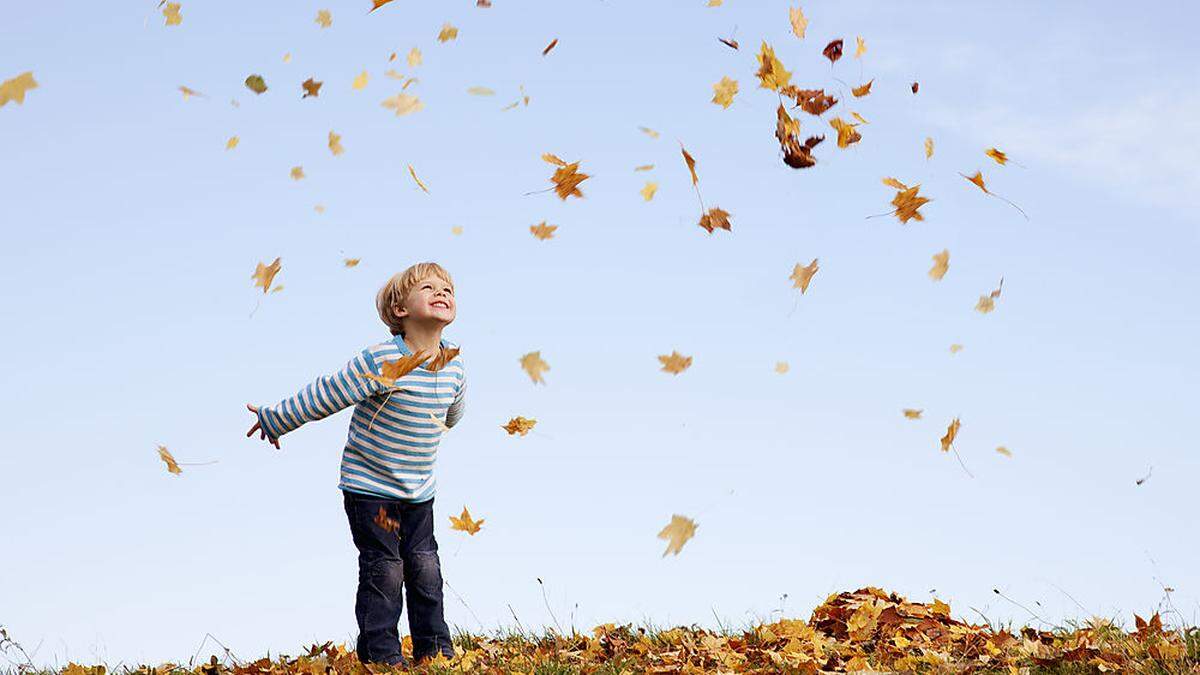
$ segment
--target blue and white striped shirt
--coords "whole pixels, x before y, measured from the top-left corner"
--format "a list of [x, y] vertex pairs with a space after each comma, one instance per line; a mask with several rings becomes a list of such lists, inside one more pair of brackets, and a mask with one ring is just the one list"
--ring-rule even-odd
[[[436, 484], [433, 468], [442, 432], [439, 423], [453, 427], [461, 418], [464, 406], [465, 374], [460, 356], [456, 356], [439, 371], [431, 372], [422, 366], [397, 379], [394, 388], [361, 376], [365, 373], [382, 375], [381, 364], [412, 353], [400, 335], [391, 340], [365, 348], [339, 372], [318, 378], [296, 394], [273, 406], [258, 408], [260, 424], [270, 438], [278, 438], [308, 422], [324, 418], [352, 405], [354, 409], [341, 463], [339, 489], [411, 502], [423, 502], [434, 497]], [[443, 339], [441, 348], [455, 347]]]

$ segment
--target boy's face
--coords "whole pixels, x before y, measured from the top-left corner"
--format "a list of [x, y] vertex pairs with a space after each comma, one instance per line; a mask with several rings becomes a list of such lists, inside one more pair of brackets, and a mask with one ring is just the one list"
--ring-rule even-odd
[[414, 285], [405, 299], [402, 307], [396, 310], [397, 316], [404, 317], [412, 321], [440, 323], [444, 325], [451, 323], [456, 317], [456, 306], [453, 285], [433, 275], [423, 279]]

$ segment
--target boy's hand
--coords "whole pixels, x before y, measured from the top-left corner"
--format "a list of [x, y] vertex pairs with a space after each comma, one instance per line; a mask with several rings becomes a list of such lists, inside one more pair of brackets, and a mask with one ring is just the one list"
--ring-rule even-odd
[[260, 438], [267, 440], [278, 449], [280, 449], [278, 439], [268, 439], [265, 430], [261, 428], [260, 423], [258, 420], [258, 408], [248, 403], [246, 408], [255, 415], [256, 419], [254, 424], [246, 434], [248, 438], [256, 431], [260, 431]]

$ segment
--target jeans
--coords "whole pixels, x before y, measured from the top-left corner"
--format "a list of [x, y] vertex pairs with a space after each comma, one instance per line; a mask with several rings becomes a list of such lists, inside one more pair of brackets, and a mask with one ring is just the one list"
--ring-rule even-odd
[[[455, 657], [449, 631], [443, 615], [443, 582], [433, 529], [433, 499], [417, 503], [366, 495], [343, 490], [344, 502], [354, 543], [358, 550], [358, 582], [355, 611], [359, 632], [356, 650], [362, 663], [404, 664], [398, 630], [403, 604], [402, 588], [407, 592], [409, 627], [412, 638], [414, 661], [436, 655], [439, 651], [450, 658]], [[381, 506], [388, 516], [399, 523], [399, 531], [390, 532], [374, 522]]]

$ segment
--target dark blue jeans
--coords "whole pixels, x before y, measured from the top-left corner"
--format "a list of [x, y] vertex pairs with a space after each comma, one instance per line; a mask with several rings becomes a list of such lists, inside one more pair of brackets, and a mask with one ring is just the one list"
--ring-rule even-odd
[[[412, 639], [414, 660], [442, 653], [451, 658], [455, 655], [449, 631], [443, 615], [443, 582], [433, 529], [433, 500], [415, 503], [343, 491], [345, 508], [349, 521], [353, 540], [358, 550], [358, 583], [355, 611], [359, 632], [356, 650], [362, 663], [403, 664], [398, 628], [403, 606], [402, 588], [407, 593], [409, 626]], [[374, 522], [380, 507], [401, 526], [397, 532], [390, 532]]]

